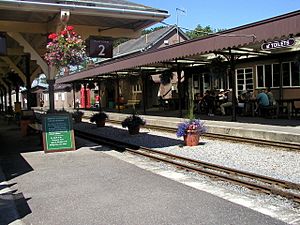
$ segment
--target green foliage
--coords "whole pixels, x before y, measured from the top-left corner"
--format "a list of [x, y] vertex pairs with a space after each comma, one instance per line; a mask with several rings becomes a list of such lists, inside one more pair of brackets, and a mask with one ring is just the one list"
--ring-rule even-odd
[[213, 76], [217, 78], [217, 77], [221, 77], [225, 75], [226, 75], [227, 67], [226, 61], [225, 63], [223, 59], [219, 56], [213, 59], [212, 60], [210, 66], [210, 72]]
[[206, 36], [213, 33], [222, 31], [223, 30], [225, 29], [214, 29], [209, 25], [208, 25], [204, 27], [202, 27], [199, 23], [194, 30], [188, 31], [187, 30], [186, 34], [190, 39], [194, 39], [200, 37]]
[[161, 84], [166, 85], [170, 83], [172, 78], [173, 78], [173, 74], [172, 71], [168, 70], [164, 70], [166, 71], [163, 71], [159, 77], [160, 79]]
[[105, 112], [98, 112], [100, 113], [93, 114], [91, 118], [90, 117], [90, 122], [96, 122], [100, 120], [105, 120], [109, 117], [108, 116]]
[[72, 115], [73, 118], [82, 118], [82, 117], [84, 114], [84, 112], [77, 110], [73, 112]]
[[145, 125], [146, 123], [146, 121], [139, 116], [134, 113], [133, 115], [129, 116], [123, 120], [121, 124], [123, 128], [127, 128], [125, 127], [132, 128], [138, 126]]
[[148, 29], [142, 31], [142, 35], [148, 34], [161, 29], [165, 28], [165, 26], [157, 26], [159, 27], [155, 27]]

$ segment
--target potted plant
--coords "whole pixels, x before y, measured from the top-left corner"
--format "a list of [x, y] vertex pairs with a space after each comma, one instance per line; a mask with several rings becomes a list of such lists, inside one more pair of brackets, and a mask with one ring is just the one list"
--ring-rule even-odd
[[82, 117], [84, 114], [84, 112], [80, 111], [78, 109], [72, 113], [72, 116], [75, 122], [78, 123], [82, 121]]
[[95, 122], [98, 128], [99, 127], [104, 127], [105, 125], [106, 119], [108, 119], [108, 115], [104, 112], [98, 112], [100, 113], [93, 114], [91, 118], [90, 117], [90, 122], [93, 122], [91, 123]]
[[177, 134], [176, 132], [177, 137], [181, 137], [182, 136], [184, 137], [184, 141], [186, 146], [194, 146], [198, 145], [200, 135], [207, 132], [207, 128], [204, 124], [204, 122], [198, 119], [190, 119], [183, 122], [178, 125]]
[[86, 57], [86, 48], [84, 40], [74, 30], [73, 26], [66, 26], [61, 32], [55, 33], [51, 33], [48, 37], [49, 41], [46, 47], [47, 51], [44, 57], [48, 65], [57, 67], [59, 69], [66, 67], [78, 65], [85, 61]]
[[166, 85], [170, 83], [173, 78], [173, 74], [172, 71], [168, 70], [165, 71], [164, 70], [160, 76], [159, 76], [161, 84], [164, 85]]
[[134, 134], [138, 134], [140, 129], [140, 126], [142, 126], [146, 124], [146, 121], [139, 116], [134, 113], [133, 114], [124, 119], [121, 124], [123, 128], [124, 128], [128, 127], [129, 134], [134, 135]]

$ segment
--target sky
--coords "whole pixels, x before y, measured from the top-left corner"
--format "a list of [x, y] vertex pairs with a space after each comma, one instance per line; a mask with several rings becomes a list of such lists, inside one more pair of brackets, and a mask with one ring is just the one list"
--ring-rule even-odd
[[[178, 14], [178, 26], [190, 29], [194, 29], [199, 24], [203, 27], [209, 25], [214, 29], [227, 29], [236, 27], [280, 15], [294, 11], [300, 10], [300, 0], [129, 0], [129, 1], [164, 10], [169, 11], [170, 17], [163, 21], [172, 25], [176, 24], [176, 19]], [[176, 13], [176, 8], [178, 8], [186, 11], [185, 16], [183, 13]]]

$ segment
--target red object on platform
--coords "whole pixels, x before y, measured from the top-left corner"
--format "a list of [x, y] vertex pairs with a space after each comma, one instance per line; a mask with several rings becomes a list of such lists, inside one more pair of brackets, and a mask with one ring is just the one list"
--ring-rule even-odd
[[186, 146], [197, 146], [199, 144], [199, 140], [200, 136], [199, 133], [195, 132], [187, 132], [186, 136], [185, 134], [184, 137], [184, 141]]
[[87, 88], [86, 91], [87, 101], [85, 101], [85, 91], [83, 87], [82, 87], [80, 91], [80, 107], [83, 108], [89, 108], [91, 107], [90, 94], [90, 89]]

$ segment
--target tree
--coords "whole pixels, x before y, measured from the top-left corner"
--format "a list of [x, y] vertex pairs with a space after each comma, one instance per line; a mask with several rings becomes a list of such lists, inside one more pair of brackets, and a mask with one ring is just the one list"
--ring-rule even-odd
[[212, 33], [219, 32], [225, 29], [215, 29], [211, 28], [211, 26], [210, 25], [203, 27], [199, 24], [198, 24], [196, 28], [194, 30], [188, 31], [187, 30], [186, 35], [191, 39], [192, 39], [200, 37], [206, 36]]
[[155, 27], [148, 29], [142, 31], [142, 35], [148, 34], [161, 29], [165, 28], [165, 26], [157, 26], [159, 27]]

